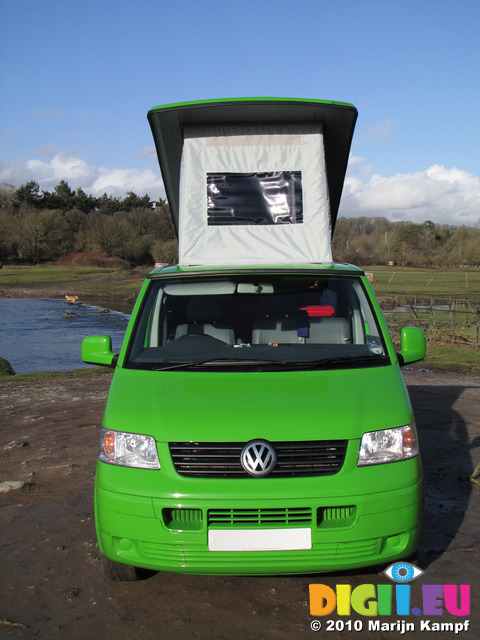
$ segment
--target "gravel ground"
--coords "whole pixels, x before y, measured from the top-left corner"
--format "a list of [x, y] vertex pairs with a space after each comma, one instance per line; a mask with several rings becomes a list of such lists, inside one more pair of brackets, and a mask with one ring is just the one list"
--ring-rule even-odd
[[[353, 585], [385, 583], [385, 578], [372, 570], [318, 576], [236, 577], [191, 576], [161, 573], [139, 583], [113, 583], [103, 576], [95, 539], [93, 508], [93, 486], [99, 429], [111, 374], [88, 378], [58, 378], [34, 383], [19, 379], [0, 383], [0, 484], [0, 514], [0, 638], [63, 638], [112, 640], [138, 638], [146, 639], [221, 638], [249, 640], [255, 638], [288, 639], [310, 637], [425, 638], [429, 633], [420, 630], [420, 621], [412, 616], [403, 619], [415, 623], [415, 630], [402, 633], [401, 629], [367, 632], [367, 620], [363, 617], [364, 633], [349, 630], [328, 632], [323, 621], [323, 630], [315, 635], [310, 627], [308, 584], [320, 582], [334, 587], [339, 582]], [[417, 564], [427, 572], [417, 580], [425, 584], [472, 584], [472, 608], [468, 638], [480, 637], [479, 592], [480, 488], [469, 479], [480, 460], [480, 377], [416, 370], [404, 371], [416, 414], [426, 480], [426, 519], [424, 539]], [[465, 620], [445, 614], [432, 622], [457, 622]], [[435, 633], [437, 638], [457, 638], [453, 631]], [[382, 617], [382, 622], [395, 622], [399, 617]]]

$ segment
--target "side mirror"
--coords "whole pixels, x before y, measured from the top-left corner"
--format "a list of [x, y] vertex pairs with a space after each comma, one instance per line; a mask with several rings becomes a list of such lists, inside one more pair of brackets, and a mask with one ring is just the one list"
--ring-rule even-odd
[[116, 366], [117, 356], [112, 351], [111, 337], [104, 335], [85, 337], [82, 342], [81, 353], [81, 358], [85, 363], [111, 367]]
[[421, 360], [426, 356], [426, 345], [425, 336], [423, 330], [417, 327], [404, 327], [401, 332], [401, 349], [398, 353], [401, 366]]

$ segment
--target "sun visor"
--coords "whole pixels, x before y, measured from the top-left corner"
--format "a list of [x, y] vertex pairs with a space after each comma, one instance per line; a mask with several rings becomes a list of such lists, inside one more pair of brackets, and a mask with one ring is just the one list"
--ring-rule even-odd
[[179, 243], [179, 263], [193, 265], [291, 263], [328, 263], [332, 261], [330, 211], [322, 123], [310, 124], [265, 125], [261, 126], [239, 125], [211, 127], [185, 127], [183, 134], [183, 146], [180, 170], [178, 229]]

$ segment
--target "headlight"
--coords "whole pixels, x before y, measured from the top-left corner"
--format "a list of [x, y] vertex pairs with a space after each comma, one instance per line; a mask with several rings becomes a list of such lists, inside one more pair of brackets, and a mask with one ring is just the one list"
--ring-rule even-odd
[[101, 431], [99, 459], [104, 462], [122, 466], [152, 469], [160, 469], [160, 465], [157, 452], [155, 440], [153, 436], [116, 431], [102, 427]]
[[419, 454], [415, 424], [414, 423], [402, 427], [370, 432], [364, 434], [361, 442], [358, 460], [358, 466], [381, 464], [403, 460], [415, 457]]

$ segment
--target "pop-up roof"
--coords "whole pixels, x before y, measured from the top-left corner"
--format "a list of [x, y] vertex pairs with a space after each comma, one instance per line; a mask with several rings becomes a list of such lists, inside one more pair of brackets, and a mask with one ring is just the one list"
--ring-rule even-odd
[[337, 215], [357, 112], [351, 104], [309, 100], [249, 98], [179, 104], [156, 107], [149, 111], [148, 117], [154, 138], [167, 196], [179, 241], [179, 263], [184, 264], [238, 264], [331, 262], [331, 239]]

